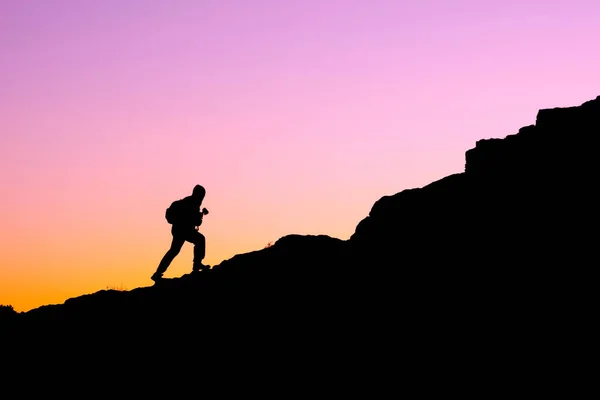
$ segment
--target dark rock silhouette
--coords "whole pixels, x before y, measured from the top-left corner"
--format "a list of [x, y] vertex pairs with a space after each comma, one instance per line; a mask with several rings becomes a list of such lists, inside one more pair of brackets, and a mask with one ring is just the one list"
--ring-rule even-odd
[[255, 357], [272, 357], [283, 363], [312, 359], [311, 368], [325, 368], [313, 361], [351, 370], [378, 363], [380, 358], [411, 360], [415, 369], [433, 357], [443, 368], [454, 369], [465, 359], [482, 366], [481, 357], [501, 365], [526, 347], [528, 355], [541, 357], [557, 336], [578, 325], [591, 305], [595, 253], [594, 227], [597, 198], [593, 185], [598, 176], [593, 137], [600, 132], [600, 97], [579, 106], [539, 110], [535, 125], [524, 127], [503, 139], [480, 140], [466, 154], [466, 171], [445, 177], [422, 188], [408, 189], [377, 201], [348, 241], [324, 236], [288, 235], [268, 248], [234, 256], [209, 270], [164, 281], [159, 285], [121, 292], [105, 290], [19, 314], [6, 330], [19, 340], [44, 330], [43, 337], [27, 343], [47, 349], [61, 343], [63, 353], [81, 341], [117, 344], [131, 348], [160, 348], [169, 339], [208, 344], [176, 347], [203, 359], [213, 355], [252, 353]]
[[11, 305], [0, 305], [0, 322], [6, 323], [6, 324], [10, 323], [14, 323], [18, 317], [18, 314]]

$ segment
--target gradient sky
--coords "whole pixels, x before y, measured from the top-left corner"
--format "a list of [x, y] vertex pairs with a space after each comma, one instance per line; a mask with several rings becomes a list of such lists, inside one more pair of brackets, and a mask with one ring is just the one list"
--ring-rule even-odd
[[[261, 249], [288, 233], [325, 234], [347, 240], [378, 198], [423, 185], [464, 170], [464, 154], [478, 139], [507, 136], [534, 122], [538, 109], [577, 105], [600, 95], [600, 5], [599, 1], [373, 0], [161, 0], [45, 1], [0, 0], [0, 213], [0, 303], [22, 311], [111, 287], [132, 288], [151, 285], [150, 277], [170, 243], [170, 230], [163, 213], [172, 200], [189, 195], [197, 182], [208, 189], [204, 204], [210, 211], [201, 229], [207, 239], [206, 263], [214, 265], [239, 253]], [[192, 245], [187, 243], [164, 276], [180, 276], [191, 271]]]

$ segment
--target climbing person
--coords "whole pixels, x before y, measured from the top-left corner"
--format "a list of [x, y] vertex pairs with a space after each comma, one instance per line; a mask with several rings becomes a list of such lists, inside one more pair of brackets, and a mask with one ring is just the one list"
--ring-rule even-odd
[[199, 228], [203, 221], [203, 216], [208, 214], [208, 210], [204, 208], [200, 210], [203, 201], [206, 194], [205, 188], [200, 185], [196, 185], [193, 189], [192, 194], [182, 199], [176, 200], [167, 209], [165, 217], [172, 226], [171, 230], [172, 240], [170, 247], [161, 260], [156, 271], [151, 278], [155, 282], [159, 281], [173, 260], [179, 253], [183, 245], [186, 241], [194, 244], [193, 257], [193, 272], [210, 269], [210, 267], [201, 263], [205, 256], [205, 249], [206, 245], [205, 236], [199, 232]]

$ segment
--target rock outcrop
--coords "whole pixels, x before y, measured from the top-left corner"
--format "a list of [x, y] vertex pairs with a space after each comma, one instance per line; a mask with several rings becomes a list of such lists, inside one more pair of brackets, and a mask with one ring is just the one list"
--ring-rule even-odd
[[473, 149], [467, 150], [465, 171], [447, 177], [421, 188], [405, 190], [392, 196], [383, 197], [375, 203], [368, 217], [361, 221], [350, 241], [363, 249], [366, 258], [377, 255], [400, 268], [407, 262], [411, 265], [443, 265], [458, 272], [467, 268], [480, 272], [496, 267], [504, 271], [518, 269], [521, 277], [539, 268], [544, 269], [580, 265], [590, 254], [590, 233], [585, 227], [590, 222], [597, 197], [593, 185], [598, 168], [595, 162], [594, 136], [600, 132], [600, 97], [576, 107], [539, 110], [535, 125], [521, 128], [518, 133], [505, 138], [480, 140]]

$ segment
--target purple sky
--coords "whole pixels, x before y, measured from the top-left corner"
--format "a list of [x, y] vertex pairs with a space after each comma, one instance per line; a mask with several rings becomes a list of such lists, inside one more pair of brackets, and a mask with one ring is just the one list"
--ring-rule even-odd
[[[0, 241], [0, 302], [22, 310], [119, 283], [132, 288], [146, 284], [171, 239], [162, 215], [170, 200], [187, 195], [197, 182], [207, 187], [206, 205], [212, 212], [202, 228], [207, 238], [207, 262], [212, 265], [239, 253], [258, 249], [288, 233], [321, 234], [347, 239], [379, 197], [426, 184], [464, 169], [464, 154], [478, 139], [505, 136], [534, 123], [538, 108], [578, 105], [600, 95], [600, 1], [397, 1], [366, 0], [144, 1], [118, 0], [90, 1], [15, 1], [0, 1], [0, 176], [2, 183]], [[192, 248], [186, 246], [169, 270], [174, 277], [189, 272]]]

